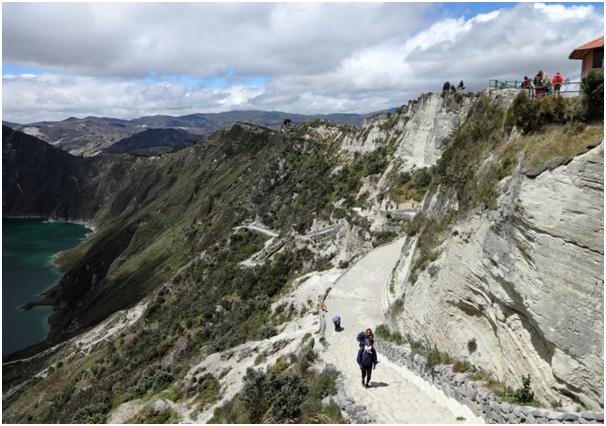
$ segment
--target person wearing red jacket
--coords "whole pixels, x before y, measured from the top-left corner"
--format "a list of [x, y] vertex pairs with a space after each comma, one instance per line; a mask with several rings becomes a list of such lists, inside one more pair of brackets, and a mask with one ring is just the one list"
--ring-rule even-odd
[[564, 82], [564, 78], [562, 76], [558, 71], [552, 78], [552, 85], [554, 92], [554, 94], [560, 94], [560, 89]]

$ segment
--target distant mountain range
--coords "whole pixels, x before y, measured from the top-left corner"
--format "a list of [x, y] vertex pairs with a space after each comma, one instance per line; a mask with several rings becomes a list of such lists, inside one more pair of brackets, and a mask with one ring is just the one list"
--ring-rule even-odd
[[[172, 149], [192, 143], [190, 135], [206, 136], [220, 129], [230, 127], [237, 122], [246, 122], [270, 128], [279, 128], [287, 118], [294, 124], [304, 121], [320, 119], [359, 126], [369, 114], [324, 114], [306, 115], [272, 111], [256, 111], [234, 111], [218, 113], [204, 113], [179, 116], [155, 115], [126, 120], [104, 117], [68, 118], [62, 121], [53, 122], [47, 121], [25, 124], [3, 122], [4, 125], [41, 139], [74, 155], [93, 156], [108, 152], [130, 152], [130, 146], [137, 150], [161, 147]], [[173, 140], [167, 145], [163, 145], [166, 141], [167, 134], [159, 133], [146, 133], [136, 140], [128, 139], [134, 135], [150, 129], [175, 129], [186, 132], [188, 136], [183, 141], [177, 142], [178, 135], [174, 133], [169, 137]], [[120, 148], [108, 150], [115, 143], [121, 143]]]

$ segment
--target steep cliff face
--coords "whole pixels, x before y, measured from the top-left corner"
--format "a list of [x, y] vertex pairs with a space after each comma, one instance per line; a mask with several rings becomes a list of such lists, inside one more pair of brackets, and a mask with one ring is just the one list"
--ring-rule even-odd
[[[410, 265], [418, 258], [416, 237], [410, 237], [403, 249], [399, 266], [393, 277], [403, 302], [400, 311], [392, 317], [392, 324], [411, 337], [463, 358], [492, 372], [500, 380], [511, 386], [521, 386], [521, 376], [530, 373], [538, 399], [548, 404], [560, 402], [573, 409], [580, 401], [585, 407], [599, 408], [603, 403], [603, 144], [565, 164], [530, 179], [518, 170], [500, 182], [496, 210], [474, 210], [450, 227], [442, 243], [435, 249], [436, 259], [413, 279]], [[444, 211], [456, 210], [456, 202], [439, 190], [425, 200], [423, 214], [443, 217]], [[470, 353], [467, 343], [474, 338], [478, 349]]]
[[442, 142], [466, 117], [475, 99], [475, 95], [467, 94], [451, 94], [443, 96], [436, 93], [427, 93], [399, 108], [393, 113], [382, 113], [365, 120], [363, 127], [358, 133], [345, 137], [342, 143], [342, 150], [349, 152], [370, 152], [391, 142], [396, 145], [393, 158], [400, 161], [399, 170], [409, 170], [415, 167], [426, 167], [434, 165], [440, 156], [443, 147]]
[[394, 213], [402, 217], [412, 214], [419, 206], [418, 200], [410, 199], [405, 200], [393, 199], [389, 194], [395, 178], [400, 174], [435, 165], [444, 148], [444, 139], [464, 121], [478, 96], [471, 94], [449, 94], [444, 96], [434, 93], [427, 93], [399, 108], [395, 112], [378, 114], [367, 119], [361, 129], [343, 129], [333, 136], [339, 143], [344, 156], [350, 158], [375, 152], [386, 154], [387, 166], [378, 174], [365, 177], [356, 198], [366, 198], [364, 205], [357, 209], [357, 213], [369, 220], [373, 231], [392, 231], [400, 227], [390, 222], [388, 216]]

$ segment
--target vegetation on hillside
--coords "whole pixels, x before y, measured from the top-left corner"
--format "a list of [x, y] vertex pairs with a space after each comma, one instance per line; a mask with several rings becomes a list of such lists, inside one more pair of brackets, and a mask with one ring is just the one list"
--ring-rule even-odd
[[249, 368], [244, 377], [244, 385], [242, 391], [232, 400], [228, 401], [216, 410], [210, 423], [344, 423], [339, 407], [332, 400], [327, 404], [321, 403], [324, 398], [332, 396], [336, 393], [335, 380], [338, 372], [331, 370], [317, 371], [314, 365], [318, 354], [313, 350], [312, 339], [296, 353], [281, 357], [266, 372]]

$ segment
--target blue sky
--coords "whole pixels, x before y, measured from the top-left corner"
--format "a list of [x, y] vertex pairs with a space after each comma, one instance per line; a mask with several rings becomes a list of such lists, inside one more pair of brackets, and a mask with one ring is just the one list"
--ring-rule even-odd
[[[441, 87], [444, 80], [465, 80], [470, 90], [481, 90], [490, 78], [514, 79], [541, 69], [561, 71], [571, 78], [578, 77], [580, 64], [567, 60], [571, 49], [603, 34], [603, 3], [553, 3], [544, 5], [509, 3], [459, 3], [255, 4], [132, 4], [124, 3], [98, 4], [4, 3], [3, 8], [3, 119], [20, 122], [88, 115], [114, 116], [126, 118], [159, 113], [173, 115], [241, 109], [283, 110], [302, 113], [367, 112], [397, 106], [425, 92]], [[475, 16], [495, 12], [479, 20]]]

